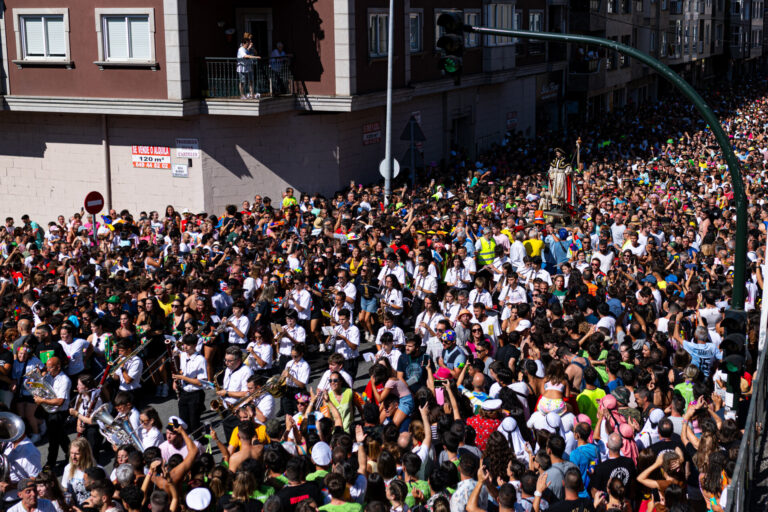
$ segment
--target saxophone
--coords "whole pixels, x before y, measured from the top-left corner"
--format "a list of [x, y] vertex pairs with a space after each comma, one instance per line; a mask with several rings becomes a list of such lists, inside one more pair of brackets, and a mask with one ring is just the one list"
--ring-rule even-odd
[[[47, 382], [45, 382], [42, 374], [39, 368], [34, 368], [26, 374], [23, 384], [24, 388], [32, 394], [33, 396], [45, 399], [54, 399], [58, 398], [53, 389]], [[46, 404], [42, 404], [42, 406], [47, 412], [51, 413], [56, 412], [58, 406]]]

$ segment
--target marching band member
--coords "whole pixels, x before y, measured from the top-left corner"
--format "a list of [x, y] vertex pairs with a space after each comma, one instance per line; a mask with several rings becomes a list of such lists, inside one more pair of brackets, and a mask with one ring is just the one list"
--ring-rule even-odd
[[306, 341], [306, 332], [304, 328], [297, 324], [297, 320], [298, 316], [295, 310], [288, 310], [285, 315], [286, 325], [282, 327], [282, 330], [276, 333], [275, 337], [278, 341], [278, 354], [279, 356], [278, 367], [284, 367], [291, 359], [291, 349], [298, 344], [304, 344]]
[[174, 387], [178, 395], [178, 415], [188, 425], [191, 433], [196, 433], [200, 424], [200, 418], [204, 409], [204, 391], [201, 381], [208, 381], [205, 358], [196, 350], [198, 340], [196, 336], [189, 334], [182, 337], [182, 351], [180, 355], [179, 369], [182, 373], [173, 375]]
[[246, 349], [249, 354], [247, 364], [255, 374], [266, 376], [270, 375], [272, 371], [273, 353], [273, 347], [258, 329], [253, 332], [252, 337], [253, 341], [250, 342]]
[[284, 301], [286, 309], [296, 311], [298, 315], [298, 321], [301, 326], [305, 328], [309, 326], [309, 322], [312, 308], [312, 299], [311, 295], [305, 286], [306, 280], [303, 275], [296, 275], [293, 280], [294, 288], [286, 292]]
[[[269, 420], [275, 418], [277, 410], [274, 397], [269, 393], [265, 392], [258, 397], [245, 405], [250, 407], [253, 412], [253, 420], [258, 424], [263, 425]], [[252, 375], [247, 382], [247, 387], [249, 395], [255, 394], [268, 380], [262, 375]]]
[[117, 393], [113, 402], [116, 410], [115, 418], [121, 417], [129, 421], [134, 431], [137, 433], [141, 426], [139, 411], [134, 407], [133, 396], [128, 392], [122, 391]]
[[70, 321], [66, 321], [61, 324], [60, 333], [61, 339], [59, 342], [66, 354], [69, 361], [66, 370], [66, 375], [72, 379], [76, 379], [78, 375], [84, 371], [94, 351], [93, 346], [87, 340], [80, 338], [75, 338], [77, 328]]
[[232, 308], [233, 315], [231, 316], [224, 322], [227, 327], [228, 335], [228, 343], [231, 345], [247, 345], [247, 336], [250, 325], [250, 321], [244, 313], [246, 306], [244, 301], [240, 300], [234, 302]]
[[350, 323], [350, 311], [346, 308], [339, 312], [340, 324], [335, 327], [333, 335], [328, 337], [327, 343], [333, 343], [334, 351], [342, 354], [345, 360], [345, 368], [354, 380], [357, 373], [358, 360], [359, 354], [358, 349], [360, 338], [360, 333], [358, 327]]
[[429, 294], [424, 299], [424, 309], [417, 317], [415, 323], [415, 332], [422, 337], [422, 346], [427, 348], [428, 353], [435, 354], [441, 353], [442, 349], [442, 345], [440, 339], [439, 322], [445, 318], [439, 310], [439, 306], [437, 298], [435, 294]]
[[[241, 350], [237, 346], [232, 346], [225, 351], [224, 362], [226, 366], [223, 378], [222, 387], [216, 394], [224, 400], [226, 406], [232, 406], [241, 398], [245, 397], [248, 393], [247, 388], [247, 380], [252, 374], [252, 370], [242, 363], [243, 358]], [[223, 421], [223, 426], [225, 433], [225, 438], [229, 439], [233, 430], [238, 425], [239, 421], [236, 415], [230, 413]]]
[[[310, 366], [303, 358], [305, 346], [302, 344], [294, 344], [291, 350], [291, 359], [286, 365], [281, 375], [285, 380], [287, 388], [285, 393], [281, 400], [281, 405], [284, 413], [293, 415], [296, 411], [296, 400], [295, 395], [305, 389], [309, 381], [310, 373]], [[345, 311], [348, 315], [348, 310]]]
[[47, 465], [54, 469], [60, 447], [67, 456], [69, 449], [69, 439], [64, 426], [67, 415], [71, 382], [68, 376], [62, 372], [59, 357], [52, 357], [46, 364], [47, 373], [43, 379], [54, 391], [56, 398], [44, 398], [37, 396], [33, 397], [34, 402], [39, 405], [56, 406], [55, 412], [49, 412], [46, 420], [49, 442]]
[[90, 417], [97, 408], [102, 405], [102, 400], [98, 389], [94, 389], [95, 387], [91, 376], [87, 374], [81, 374], [78, 378], [76, 383], [77, 395], [75, 406], [69, 409], [70, 415], [76, 418], [76, 430], [79, 436], [83, 437], [90, 443], [94, 455], [97, 455], [101, 444], [102, 437], [99, 431], [98, 425], [93, 422]]
[[94, 360], [98, 363], [100, 370], [106, 366], [106, 363], [112, 360], [115, 352], [114, 341], [114, 336], [106, 331], [105, 333], [106, 320], [96, 317], [91, 323], [91, 328], [92, 332], [87, 341], [93, 346]]
[[404, 269], [397, 264], [397, 257], [393, 252], [387, 256], [386, 265], [382, 268], [379, 274], [378, 279], [380, 286], [384, 287], [386, 276], [393, 275], [401, 286], [404, 286], [406, 281], [406, 277]]
[[392, 334], [394, 345], [397, 347], [404, 347], [405, 343], [405, 338], [403, 330], [399, 327], [395, 325], [395, 317], [391, 313], [387, 312], [383, 314], [383, 326], [379, 328], [375, 341], [377, 350], [381, 350], [382, 346], [381, 339], [383, 334], [388, 333]]
[[396, 321], [396, 324], [400, 322], [404, 310], [403, 303], [403, 295], [397, 278], [392, 275], [387, 275], [385, 279], [385, 287], [382, 293], [380, 303], [385, 312], [392, 314]]
[[[133, 391], [141, 387], [141, 377], [143, 369], [143, 362], [138, 355], [134, 355], [124, 362], [117, 372], [117, 376], [119, 381], [118, 389], [121, 391]], [[118, 344], [118, 355], [121, 357], [128, 357], [134, 349], [134, 344], [128, 339], [123, 339]]]
[[334, 295], [334, 303], [330, 311], [330, 324], [334, 327], [340, 323], [339, 317], [338, 315], [340, 310], [346, 308], [346, 294], [343, 292], [336, 292]]
[[337, 277], [337, 282], [334, 288], [339, 291], [345, 294], [345, 299], [344, 307], [350, 311], [354, 311], [355, 302], [357, 293], [357, 289], [353, 283], [349, 282], [349, 275], [346, 269], [338, 270]]
[[163, 425], [157, 410], [152, 407], [147, 407], [141, 411], [139, 416], [140, 426], [137, 434], [144, 449], [153, 446], [160, 446], [164, 440], [161, 430]]

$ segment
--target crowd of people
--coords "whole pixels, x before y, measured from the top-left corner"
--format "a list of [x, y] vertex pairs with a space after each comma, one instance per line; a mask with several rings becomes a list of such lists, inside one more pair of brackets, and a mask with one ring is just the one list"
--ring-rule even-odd
[[[721, 117], [741, 161], [749, 203], [748, 262], [735, 261], [735, 207], [727, 167], [710, 131], [687, 106], [672, 99], [627, 108], [580, 130], [533, 142], [513, 133], [475, 159], [456, 149], [424, 170], [415, 190], [403, 185], [385, 202], [381, 185], [355, 185], [329, 198], [287, 189], [279, 201], [259, 195], [218, 215], [166, 208], [164, 212], [111, 211], [93, 221], [81, 212], [40, 225], [24, 215], [18, 227], [10, 216], [0, 234], [0, 303], [3, 343], [0, 353], [0, 403], [0, 438], [4, 438], [3, 504], [15, 512], [168, 512], [451, 511], [723, 511], [746, 419], [756, 361], [756, 307], [760, 301], [768, 212], [766, 178], [768, 115], [765, 83], [755, 82], [705, 91]], [[567, 146], [581, 136], [580, 166], [574, 165], [572, 203], [563, 212], [570, 221], [543, 211], [550, 146]], [[747, 264], [746, 318], [730, 314], [734, 265]], [[178, 413], [162, 419], [153, 403], [175, 396]]]

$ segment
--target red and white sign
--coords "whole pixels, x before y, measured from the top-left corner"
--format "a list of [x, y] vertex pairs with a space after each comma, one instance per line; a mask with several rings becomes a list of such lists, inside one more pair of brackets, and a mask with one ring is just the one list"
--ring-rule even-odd
[[518, 121], [518, 115], [517, 111], [507, 112], [506, 126], [508, 130], [510, 129], [514, 129], [517, 127]]
[[84, 207], [86, 211], [90, 214], [94, 215], [98, 213], [103, 209], [104, 205], [104, 199], [101, 193], [97, 191], [93, 191], [88, 193], [84, 201]]
[[375, 122], [373, 123], [368, 123], [363, 125], [363, 145], [368, 145], [377, 143], [381, 142], [381, 128], [379, 122]]
[[171, 154], [170, 147], [140, 146], [133, 145], [132, 148], [132, 157], [133, 167], [140, 168], [165, 169], [171, 169]]

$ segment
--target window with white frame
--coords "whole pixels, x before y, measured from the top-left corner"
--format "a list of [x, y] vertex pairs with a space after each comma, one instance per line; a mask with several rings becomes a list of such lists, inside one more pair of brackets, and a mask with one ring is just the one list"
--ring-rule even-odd
[[369, 57], [382, 57], [387, 55], [388, 47], [388, 13], [384, 12], [371, 12], [368, 17], [369, 47]]
[[[512, 4], [489, 4], [485, 6], [485, 25], [491, 28], [504, 29], [512, 29], [514, 12]], [[511, 44], [514, 42], [513, 38], [501, 36], [486, 36], [486, 46], [498, 46]]]
[[115, 64], [141, 65], [145, 64], [156, 65], [154, 37], [155, 33], [154, 8], [100, 8], [95, 10], [99, 45], [99, 59], [97, 63], [101, 66]]
[[17, 52], [16, 61], [19, 65], [25, 61], [34, 62], [66, 63], [70, 61], [68, 8], [58, 9], [13, 9], [13, 20]]
[[535, 32], [541, 32], [543, 29], [543, 12], [539, 11], [531, 11], [529, 14], [529, 30]]
[[[513, 25], [513, 29], [518, 30], [522, 30], [523, 23], [522, 22], [522, 10], [518, 9], [514, 10]], [[516, 43], [520, 42], [519, 38], [513, 38], [513, 42]]]
[[[471, 26], [479, 26], [481, 23], [481, 11], [477, 9], [468, 9], [464, 11], [464, 24]], [[480, 47], [480, 35], [475, 33], [465, 33], [465, 47], [470, 48]]]
[[411, 12], [409, 15], [409, 29], [410, 53], [419, 53], [423, 51], [423, 35], [422, 12]]

